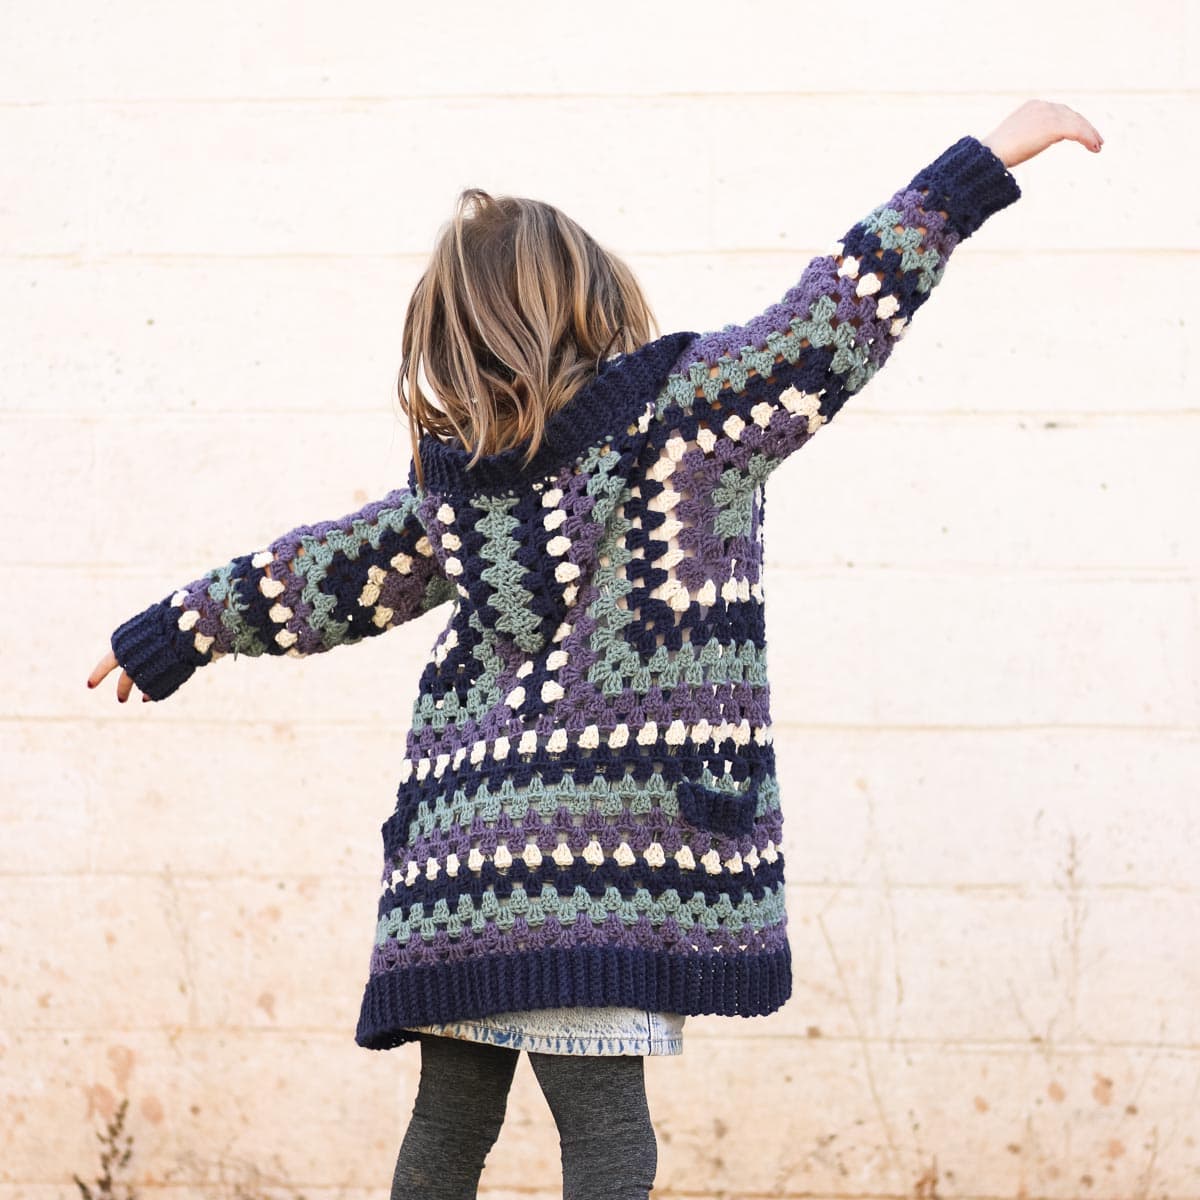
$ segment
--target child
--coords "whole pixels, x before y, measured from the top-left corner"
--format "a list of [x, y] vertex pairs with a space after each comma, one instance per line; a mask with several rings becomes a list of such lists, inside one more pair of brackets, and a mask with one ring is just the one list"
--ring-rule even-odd
[[89, 686], [120, 664], [119, 701], [137, 684], [148, 701], [167, 698], [199, 668], [227, 654], [307, 656], [376, 636], [443, 604], [449, 613], [420, 679], [394, 812], [381, 824], [384, 858], [375, 939], [355, 1039], [368, 1049], [421, 1045], [419, 1092], [393, 1175], [392, 1197], [471, 1197], [502, 1120], [517, 1056], [526, 1049], [560, 1132], [565, 1197], [647, 1197], [658, 1157], [642, 1080], [645, 1054], [678, 1053], [687, 1014], [767, 1015], [790, 996], [780, 807], [770, 723], [762, 581], [764, 486], [773, 471], [873, 377], [939, 281], [954, 247], [1022, 193], [1008, 168], [1067, 138], [1099, 151], [1097, 130], [1067, 106], [1029, 100], [982, 140], [964, 135], [856, 224], [781, 299], [746, 325], [650, 338], [650, 313], [629, 270], [551, 205], [467, 189], [408, 305], [399, 388], [415, 451], [407, 484], [342, 519], [301, 526], [182, 587], [118, 626]]

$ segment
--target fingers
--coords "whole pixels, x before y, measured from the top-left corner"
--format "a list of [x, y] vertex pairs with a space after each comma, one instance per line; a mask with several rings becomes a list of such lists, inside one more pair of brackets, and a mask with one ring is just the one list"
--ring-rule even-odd
[[1098, 153], [1104, 141], [1098, 131], [1089, 121], [1076, 111], [1067, 107], [1066, 110], [1071, 120], [1072, 136], [1081, 144]]
[[1057, 105], [1063, 120], [1063, 131], [1062, 136], [1076, 141], [1094, 152], [1099, 152], [1104, 140], [1093, 124], [1071, 107], [1066, 105]]
[[[94, 688], [115, 668], [120, 666], [115, 655], [111, 650], [98, 661], [88, 677], [87, 683], [89, 688]], [[122, 703], [127, 701], [134, 686], [134, 680], [123, 668], [117, 682], [116, 693], [118, 701]], [[142, 694], [142, 702], [150, 702], [150, 696]]]
[[87, 682], [89, 688], [95, 688], [109, 672], [118, 665], [114, 652], [110, 649], [97, 663], [88, 677]]

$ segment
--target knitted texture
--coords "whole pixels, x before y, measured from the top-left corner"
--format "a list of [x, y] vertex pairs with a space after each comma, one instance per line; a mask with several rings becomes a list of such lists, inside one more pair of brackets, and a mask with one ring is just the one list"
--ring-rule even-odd
[[779, 1009], [791, 992], [781, 811], [771, 726], [762, 577], [766, 480], [876, 374], [942, 277], [954, 247], [1022, 193], [999, 157], [965, 135], [807, 265], [798, 283], [752, 321], [707, 334], [674, 332], [609, 361], [548, 422], [545, 440], [527, 469], [517, 448], [468, 466], [469, 450], [424, 435], [419, 448], [426, 475], [343, 519], [299, 528], [179, 589], [118, 627], [111, 639], [117, 658], [147, 696], [164, 699], [200, 667], [228, 653], [306, 656], [386, 632], [439, 605], [451, 605], [419, 681], [394, 810], [381, 826], [383, 858], [374, 943], [355, 1037], [360, 1046], [382, 1050], [414, 1039], [403, 1027], [557, 1005], [624, 1005], [688, 1014], [763, 1015]]

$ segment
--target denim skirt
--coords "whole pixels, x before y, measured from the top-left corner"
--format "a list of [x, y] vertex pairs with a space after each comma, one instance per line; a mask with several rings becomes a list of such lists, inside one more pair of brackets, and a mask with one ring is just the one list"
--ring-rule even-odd
[[621, 1006], [567, 1006], [491, 1014], [487, 1016], [412, 1027], [414, 1031], [494, 1044], [515, 1049], [545, 1053], [606, 1056], [613, 1055], [672, 1055], [681, 1053], [684, 1015]]

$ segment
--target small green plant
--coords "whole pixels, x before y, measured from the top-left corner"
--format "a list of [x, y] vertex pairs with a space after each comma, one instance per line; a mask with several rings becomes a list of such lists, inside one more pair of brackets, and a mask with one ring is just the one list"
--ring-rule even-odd
[[100, 1158], [100, 1173], [95, 1181], [95, 1191], [76, 1174], [72, 1176], [82, 1194], [82, 1200], [136, 1200], [137, 1193], [130, 1183], [119, 1183], [114, 1177], [114, 1169], [119, 1172], [128, 1166], [132, 1153], [132, 1134], [125, 1135], [125, 1147], [120, 1146], [128, 1104], [127, 1096], [121, 1102], [107, 1126], [105, 1132], [95, 1134], [102, 1146]]

